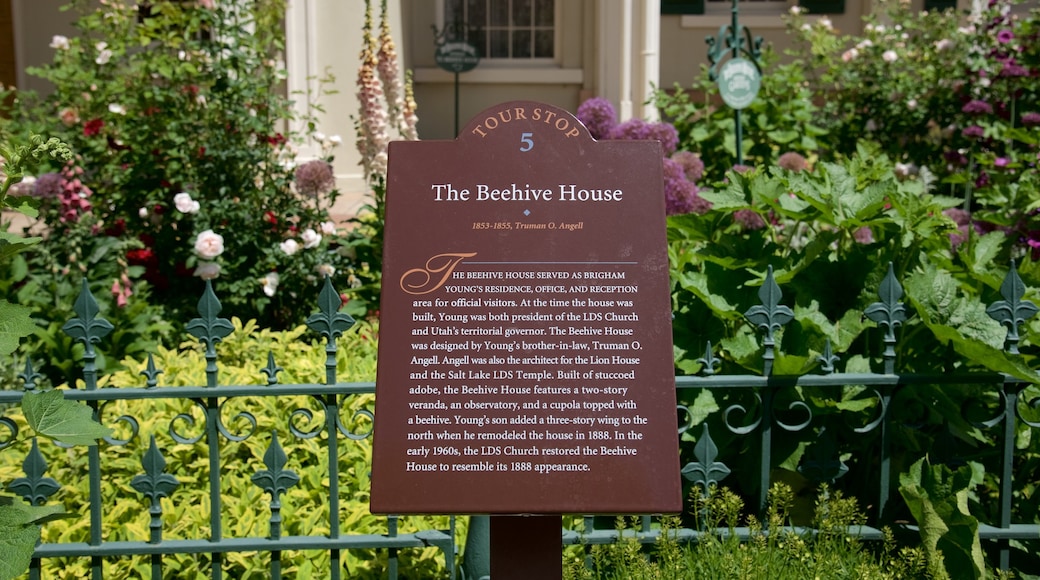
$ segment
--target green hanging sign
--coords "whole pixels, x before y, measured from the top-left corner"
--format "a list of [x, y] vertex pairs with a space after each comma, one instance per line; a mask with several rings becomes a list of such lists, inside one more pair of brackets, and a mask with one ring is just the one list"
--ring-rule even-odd
[[761, 73], [752, 61], [739, 57], [735, 57], [724, 63], [719, 71], [717, 79], [722, 99], [730, 107], [737, 110], [745, 108], [753, 102], [761, 86]]

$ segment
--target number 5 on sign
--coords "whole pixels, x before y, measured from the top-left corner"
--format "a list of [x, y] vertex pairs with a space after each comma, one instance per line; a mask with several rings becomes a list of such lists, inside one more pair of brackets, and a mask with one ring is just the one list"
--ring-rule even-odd
[[523, 132], [521, 135], [521, 144], [520, 151], [525, 152], [529, 151], [533, 148], [534, 144], [532, 137], [534, 133], [528, 132]]

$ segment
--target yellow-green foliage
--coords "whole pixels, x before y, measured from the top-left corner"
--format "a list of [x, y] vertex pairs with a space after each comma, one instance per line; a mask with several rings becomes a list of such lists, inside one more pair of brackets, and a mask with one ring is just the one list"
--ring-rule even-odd
[[[253, 474], [266, 468], [262, 460], [275, 432], [300, 482], [281, 495], [282, 535], [328, 535], [328, 468], [324, 404], [314, 396], [236, 397], [220, 401], [220, 420], [232, 437], [219, 437], [221, 522], [223, 537], [268, 537], [271, 498], [250, 480]], [[103, 534], [106, 541], [149, 539], [148, 500], [130, 486], [131, 479], [144, 473], [141, 462], [153, 436], [166, 462], [166, 471], [181, 483], [162, 503], [163, 539], [208, 539], [210, 510], [209, 467], [204, 401], [152, 399], [108, 402], [99, 409], [101, 422], [116, 429], [115, 439], [128, 440], [124, 445], [101, 444]], [[277, 333], [234, 319], [235, 331], [217, 346], [219, 385], [266, 385], [265, 368], [269, 351], [284, 370], [278, 377], [281, 384], [325, 383], [326, 345], [303, 328]], [[386, 518], [368, 513], [372, 451], [370, 433], [374, 394], [339, 396], [340, 418], [345, 428], [359, 439], [339, 436], [340, 529], [342, 534], [387, 534]], [[47, 524], [43, 533], [43, 542], [83, 542], [89, 539], [87, 456], [83, 448], [62, 449], [46, 441], [39, 444], [49, 466], [46, 475], [58, 481], [63, 488], [49, 500], [85, 517]], [[377, 326], [361, 322], [337, 341], [337, 381], [368, 382], [375, 380]], [[155, 367], [162, 370], [158, 386], [206, 385], [204, 348], [194, 340], [173, 349], [159, 348], [153, 358]], [[433, 548], [400, 551], [401, 573], [410, 578], [443, 576], [443, 554]], [[329, 555], [323, 552], [283, 553], [283, 572], [289, 577], [328, 577]], [[341, 556], [351, 578], [383, 577], [387, 563], [386, 552], [346, 551]], [[269, 554], [227, 554], [223, 566], [230, 578], [267, 577]], [[209, 555], [165, 557], [164, 566], [168, 578], [208, 577]], [[145, 361], [123, 360], [126, 370], [99, 379], [99, 387], [139, 388], [145, 386]], [[105, 560], [106, 577], [148, 577], [147, 556]], [[30, 444], [23, 440], [0, 456], [0, 483], [24, 476], [21, 463]], [[88, 576], [85, 559], [45, 561], [46, 577], [76, 579]], [[399, 532], [449, 528], [448, 517], [411, 517], [400, 520]], [[189, 444], [178, 443], [170, 433], [200, 441]], [[297, 437], [290, 428], [316, 436]]]

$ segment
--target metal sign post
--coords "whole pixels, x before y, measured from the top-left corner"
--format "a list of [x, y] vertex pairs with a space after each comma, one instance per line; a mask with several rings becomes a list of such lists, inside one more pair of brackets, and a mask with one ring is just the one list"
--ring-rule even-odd
[[[708, 57], [711, 64], [709, 74], [711, 80], [719, 83], [720, 93], [725, 103], [735, 110], [735, 139], [736, 161], [738, 165], [743, 165], [741, 110], [751, 104], [760, 88], [761, 72], [757, 61], [761, 55], [762, 37], [752, 37], [749, 30], [739, 24], [738, 0], [732, 0], [732, 17], [731, 24], [721, 26], [717, 37], [709, 36], [705, 39], [708, 46]], [[729, 51], [731, 57], [720, 67], [720, 62]], [[748, 57], [743, 59], [742, 53]]]
[[439, 67], [454, 74], [454, 134], [458, 137], [459, 123], [459, 74], [473, 69], [479, 64], [480, 56], [476, 47], [467, 41], [467, 33], [472, 31], [473, 27], [461, 22], [447, 24], [439, 33], [434, 25], [433, 27], [436, 47], [435, 60]]

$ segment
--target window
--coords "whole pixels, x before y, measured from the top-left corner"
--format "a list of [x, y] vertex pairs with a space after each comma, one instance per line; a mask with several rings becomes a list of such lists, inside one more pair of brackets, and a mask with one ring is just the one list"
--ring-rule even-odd
[[[782, 14], [787, 12], [789, 8], [788, 0], [739, 0], [738, 5], [740, 13], [745, 15], [760, 14]], [[730, 14], [732, 9], [732, 0], [707, 0], [706, 5], [705, 13], [710, 14]]]
[[[732, 0], [661, 0], [661, 14], [697, 15], [721, 15], [730, 13], [732, 6]], [[740, 13], [748, 15], [777, 15], [785, 13], [791, 5], [787, 0], [739, 0]], [[844, 14], [845, 0], [799, 0], [793, 3], [799, 5], [812, 14]], [[954, 0], [934, 0], [938, 1], [956, 1]]]
[[456, 26], [465, 31], [463, 39], [476, 47], [482, 58], [520, 60], [551, 59], [555, 57], [555, 0], [445, 0], [444, 22], [446, 27]]

